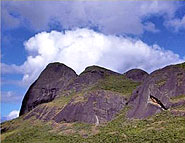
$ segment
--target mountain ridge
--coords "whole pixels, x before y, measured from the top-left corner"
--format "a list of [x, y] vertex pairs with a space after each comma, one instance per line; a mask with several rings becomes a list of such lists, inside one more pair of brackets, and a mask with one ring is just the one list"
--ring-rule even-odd
[[[149, 74], [142, 70], [138, 69], [132, 69], [123, 74], [120, 74], [98, 66], [93, 66], [87, 67], [79, 76], [71, 69], [63, 64], [57, 63], [51, 71], [49, 69], [49, 77], [54, 76], [56, 83], [49, 82], [42, 82], [42, 78], [36, 80], [47, 85], [46, 87], [58, 86], [60, 89], [56, 96], [50, 101], [39, 104], [16, 119], [15, 120], [6, 122], [1, 125], [1, 131], [3, 131], [3, 141], [10, 142], [11, 138], [17, 140], [19, 132], [24, 136], [20, 139], [23, 140], [25, 135], [26, 137], [28, 141], [34, 141], [39, 142], [39, 138], [31, 138], [24, 134], [23, 130], [27, 130], [29, 135], [32, 130], [27, 124], [31, 123], [35, 126], [39, 126], [44, 131], [39, 130], [39, 132], [48, 134], [47, 139], [51, 135], [53, 140], [59, 141], [57, 138], [61, 138], [65, 142], [79, 142], [99, 142], [103, 140], [107, 141], [114, 140], [113, 142], [134, 142], [141, 141], [143, 135], [145, 134], [149, 136], [153, 135], [153, 138], [158, 138], [159, 133], [169, 136], [170, 140], [174, 142], [176, 140], [181, 141], [185, 137], [182, 131], [184, 129], [179, 126], [185, 123], [184, 117], [185, 115], [185, 63], [168, 66], [153, 72]], [[67, 79], [65, 84], [65, 80], [59, 80], [58, 75], [51, 75], [55, 71], [60, 72], [56, 70], [58, 66], [65, 67], [66, 71], [61, 71], [62, 75], [67, 77], [61, 79]], [[161, 131], [157, 133], [158, 122], [164, 122], [163, 129], [158, 129]], [[50, 97], [49, 94], [45, 97], [46, 94], [38, 94], [43, 98]], [[164, 137], [163, 135], [160, 139], [161, 142], [165, 142]], [[42, 91], [42, 87], [34, 87]], [[179, 127], [174, 130], [172, 126]], [[146, 127], [146, 132], [141, 129]], [[44, 138], [40, 138], [45, 142], [47, 142]], [[45, 70], [47, 75], [48, 67]], [[57, 137], [52, 137], [55, 133]], [[33, 88], [32, 85], [28, 91]], [[149, 140], [147, 136], [144, 139]], [[148, 126], [152, 126], [151, 130]], [[98, 139], [100, 135], [102, 139]], [[34, 133], [38, 134], [37, 131]], [[47, 126], [50, 128], [45, 128]], [[138, 137], [136, 137], [136, 132]]]

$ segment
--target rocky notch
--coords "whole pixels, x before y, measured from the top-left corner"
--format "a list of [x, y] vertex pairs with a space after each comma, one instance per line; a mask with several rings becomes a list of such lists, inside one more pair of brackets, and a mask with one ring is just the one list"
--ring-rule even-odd
[[51, 63], [44, 69], [36, 81], [31, 85], [26, 94], [23, 100], [20, 112], [20, 115], [22, 115], [28, 112], [34, 108], [38, 105], [42, 103], [44, 103], [52, 101], [60, 92], [60, 91], [64, 89], [70, 81], [77, 77], [77, 75], [74, 70], [73, 70], [65, 65], [60, 63]]
[[[145, 79], [143, 84], [134, 91], [128, 103], [132, 108], [128, 113], [128, 117], [133, 118], [144, 118], [155, 114], [163, 110], [170, 110], [174, 107], [185, 105], [185, 63], [182, 64], [169, 66], [168, 66], [162, 69], [155, 71], [149, 75], [147, 79]], [[179, 99], [177, 100], [172, 100], [174, 99]]]
[[94, 84], [98, 81], [105, 78], [106, 76], [115, 75], [120, 75], [120, 74], [104, 68], [103, 67], [95, 66], [91, 66], [89, 67], [88, 67], [76, 78], [70, 82], [66, 88], [66, 90], [72, 90], [76, 92], [78, 92]]

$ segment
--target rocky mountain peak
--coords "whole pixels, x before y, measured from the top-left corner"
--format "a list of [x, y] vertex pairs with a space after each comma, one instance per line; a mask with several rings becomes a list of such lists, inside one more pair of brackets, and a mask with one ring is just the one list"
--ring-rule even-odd
[[74, 70], [67, 66], [62, 63], [56, 62], [55, 63], [51, 63], [46, 66], [46, 67], [41, 73], [39, 77], [39, 80], [37, 80], [37, 83], [42, 82], [42, 83], [44, 82], [48, 83], [47, 82], [49, 83], [50, 82], [55, 82], [55, 81], [68, 76], [75, 76], [73, 75], [77, 76]]
[[119, 73], [117, 73], [108, 69], [98, 66], [92, 65], [94, 66], [90, 66], [86, 68], [85, 69], [80, 75], [90, 73], [98, 74], [104, 76], [111, 75], [115, 74], [113, 75], [119, 75]]
[[23, 100], [21, 109], [20, 114], [21, 115], [28, 112], [34, 108], [38, 105], [42, 103], [45, 103], [51, 101], [59, 94], [62, 89], [64, 89], [68, 82], [77, 77], [77, 75], [74, 70], [73, 70], [64, 64], [56, 62], [58, 63], [50, 63], [42, 72], [36, 81], [31, 85], [26, 94]]
[[126, 77], [132, 80], [142, 82], [146, 77], [147, 79], [147, 77], [149, 74], [143, 70], [139, 69], [132, 69], [128, 71], [125, 73], [125, 75]]

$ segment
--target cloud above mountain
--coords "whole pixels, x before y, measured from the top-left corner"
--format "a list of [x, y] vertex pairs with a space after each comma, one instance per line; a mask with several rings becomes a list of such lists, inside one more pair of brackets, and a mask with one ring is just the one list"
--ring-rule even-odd
[[119, 36], [107, 35], [84, 28], [83, 29], [79, 29], [62, 32], [53, 31], [49, 32], [43, 32], [39, 33], [32, 37], [24, 43], [26, 51], [28, 52], [27, 60], [21, 66], [11, 65], [13, 66], [5, 65], [2, 67], [6, 68], [1, 71], [6, 71], [11, 72], [11, 67], [14, 72], [22, 73], [23, 77], [21, 83], [24, 85], [28, 85], [34, 81], [49, 62], [60, 62], [65, 64], [74, 69], [78, 74], [84, 70], [87, 66], [94, 65], [99, 65], [113, 70], [122, 73], [129, 69], [134, 68], [141, 68], [149, 72], [169, 64], [181, 62], [184, 61], [179, 56], [171, 51], [163, 49], [157, 45], [148, 45], [140, 40], [127, 37]]

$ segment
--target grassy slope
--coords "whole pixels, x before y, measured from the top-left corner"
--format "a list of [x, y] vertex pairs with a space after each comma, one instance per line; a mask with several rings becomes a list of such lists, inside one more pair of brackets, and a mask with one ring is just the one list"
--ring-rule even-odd
[[98, 84], [97, 84], [93, 87], [91, 88], [94, 89], [98, 89], [107, 90], [120, 93], [123, 94], [123, 95], [128, 97], [137, 86], [141, 84], [139, 82], [135, 82], [126, 78], [124, 75], [117, 76], [113, 75], [115, 76], [109, 76], [105, 78], [105, 79], [98, 82]]
[[[64, 123], [57, 124], [52, 121], [48, 122], [44, 122], [37, 120], [33, 118], [29, 120], [23, 120], [23, 117], [10, 121], [6, 122], [2, 124], [2, 126], [10, 129], [7, 132], [3, 133], [1, 139], [3, 143], [31, 143], [29, 142], [38, 143], [79, 143], [85, 142], [88, 143], [98, 143], [133, 142], [162, 142], [160, 143], [169, 142], [185, 142], [185, 117], [176, 117], [171, 114], [170, 111], [165, 111], [161, 113], [151, 117], [144, 120], [129, 120], [125, 118], [125, 116], [127, 109], [124, 109], [115, 119], [110, 122], [96, 127], [93, 125], [82, 123]], [[80, 93], [77, 94], [73, 93], [69, 96], [59, 98], [48, 104], [48, 106], [63, 106], [69, 102], [73, 98], [77, 96], [83, 96], [83, 93], [90, 90], [95, 90], [99, 89], [108, 90], [121, 93], [125, 96], [129, 96], [132, 91], [139, 84], [131, 81], [127, 79], [123, 76], [110, 76], [96, 84]], [[185, 107], [183, 106], [179, 108], [185, 109]]]
[[[29, 126], [31, 121], [27, 121], [22, 124], [21, 127], [11, 131], [11, 130], [7, 132], [2, 135], [3, 140], [2, 143], [13, 143], [11, 142], [18, 143], [22, 142], [24, 143], [28, 143], [32, 142], [37, 143], [43, 142], [44, 143], [64, 143], [85, 142], [90, 143], [94, 142], [100, 143], [100, 142], [104, 143], [127, 142], [162, 142], [160, 143], [169, 142], [178, 142], [182, 143], [185, 142], [185, 117], [174, 117], [169, 111], [165, 111], [161, 113], [151, 117], [144, 120], [129, 120], [125, 118], [125, 111], [122, 111], [115, 119], [110, 122], [97, 127], [91, 125], [80, 123], [73, 123], [72, 125], [65, 128], [61, 130], [56, 133], [55, 129], [51, 127], [51, 123], [44, 124], [39, 121], [35, 122], [33, 126]], [[90, 132], [93, 132], [93, 128], [98, 132], [91, 136]], [[82, 131], [87, 134], [84, 138], [81, 134]], [[68, 134], [66, 134], [65, 130], [68, 130]], [[16, 120], [13, 121], [16, 122]]]

